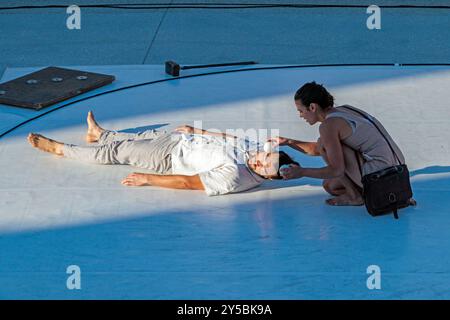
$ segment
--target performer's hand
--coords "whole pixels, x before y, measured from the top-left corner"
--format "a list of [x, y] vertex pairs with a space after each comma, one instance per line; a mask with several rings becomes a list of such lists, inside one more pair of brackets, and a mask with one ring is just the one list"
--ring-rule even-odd
[[295, 179], [297, 179], [303, 177], [302, 172], [302, 168], [300, 165], [290, 164], [288, 168], [284, 168], [280, 169], [280, 174], [284, 180]]
[[148, 174], [133, 172], [134, 173], [128, 175], [127, 177], [123, 179], [121, 183], [126, 186], [141, 186], [150, 185], [148, 179]]
[[183, 126], [178, 126], [174, 131], [181, 133], [189, 134], [193, 134], [195, 132], [195, 128], [191, 126], [187, 125], [181, 125]]
[[268, 138], [268, 142], [271, 142], [273, 145], [273, 147], [286, 145], [287, 144], [289, 139], [284, 137], [276, 136], [269, 139]]

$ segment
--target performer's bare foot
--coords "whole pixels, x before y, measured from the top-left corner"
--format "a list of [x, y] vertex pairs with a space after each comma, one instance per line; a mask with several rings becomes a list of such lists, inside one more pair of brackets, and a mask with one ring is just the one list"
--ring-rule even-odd
[[92, 143], [97, 142], [101, 134], [104, 130], [104, 129], [99, 126], [95, 120], [94, 116], [91, 110], [90, 112], [89, 110], [87, 118], [88, 128], [87, 133], [85, 138], [88, 143]]
[[325, 201], [328, 205], [337, 206], [360, 206], [364, 204], [364, 200], [363, 200], [362, 196], [351, 197], [347, 194], [343, 194], [343, 195], [328, 199]]
[[63, 143], [61, 143], [45, 137], [41, 135], [40, 134], [30, 133], [27, 138], [27, 139], [32, 146], [37, 148], [43, 151], [55, 154], [61, 156], [63, 156], [63, 150], [62, 152]]

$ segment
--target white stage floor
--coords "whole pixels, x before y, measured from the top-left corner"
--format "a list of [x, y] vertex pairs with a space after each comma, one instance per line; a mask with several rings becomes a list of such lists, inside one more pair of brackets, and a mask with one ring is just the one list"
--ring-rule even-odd
[[[324, 67], [318, 68], [249, 71], [175, 80], [113, 93], [69, 106], [24, 125], [0, 139], [0, 298], [35, 298], [240, 299], [407, 299], [450, 298], [450, 157], [449, 104], [450, 67]], [[31, 148], [26, 139], [28, 132], [37, 132], [60, 141], [84, 145], [87, 111], [92, 109], [102, 127], [117, 130], [156, 127], [170, 130], [179, 125], [202, 121], [203, 128], [234, 129], [279, 129], [280, 135], [306, 140], [317, 140], [318, 127], [310, 127], [299, 118], [293, 102], [294, 92], [304, 83], [312, 80], [325, 85], [335, 96], [337, 104], [350, 104], [368, 111], [381, 121], [403, 150], [412, 176], [413, 192], [419, 206], [402, 210], [398, 222], [391, 216], [373, 218], [361, 207], [327, 207], [323, 201], [329, 197], [321, 187], [321, 181], [312, 179], [268, 182], [261, 187], [242, 194], [210, 197], [199, 191], [177, 191], [152, 187], [130, 188], [120, 184], [121, 179], [133, 171], [146, 171], [126, 166], [105, 166], [84, 164], [50, 155]], [[167, 78], [161, 65], [131, 66], [79, 66], [74, 68], [117, 75], [117, 81], [93, 93], [142, 82]], [[5, 131], [39, 112], [0, 105], [0, 133]], [[66, 287], [66, 267], [77, 264], [82, 270], [82, 289], [70, 291]], [[368, 290], [366, 269], [369, 265], [379, 265], [382, 273], [382, 290]], [[285, 149], [304, 166], [322, 167], [322, 160]], [[1, 82], [26, 74], [39, 68], [6, 69]]]

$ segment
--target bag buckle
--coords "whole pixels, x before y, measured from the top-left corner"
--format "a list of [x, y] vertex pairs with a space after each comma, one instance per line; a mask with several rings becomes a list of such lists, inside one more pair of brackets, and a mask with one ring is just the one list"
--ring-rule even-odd
[[388, 198], [391, 203], [393, 203], [397, 201], [397, 198], [395, 194], [393, 193], [389, 193]]

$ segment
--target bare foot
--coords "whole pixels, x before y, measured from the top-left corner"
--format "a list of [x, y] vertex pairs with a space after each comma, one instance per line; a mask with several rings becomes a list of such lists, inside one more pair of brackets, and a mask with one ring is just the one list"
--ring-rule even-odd
[[47, 152], [62, 156], [63, 155], [63, 151], [62, 150], [63, 144], [61, 143], [45, 137], [39, 134], [31, 133], [30, 133], [27, 138], [27, 139], [32, 146], [41, 150]]
[[97, 142], [101, 134], [104, 130], [104, 129], [99, 126], [95, 120], [94, 116], [91, 110], [90, 112], [89, 110], [87, 118], [88, 128], [87, 133], [85, 138], [88, 143], [92, 143]]
[[360, 196], [355, 197], [351, 197], [347, 194], [343, 194], [343, 195], [328, 199], [325, 201], [328, 205], [337, 206], [360, 206], [364, 204], [364, 199]]

